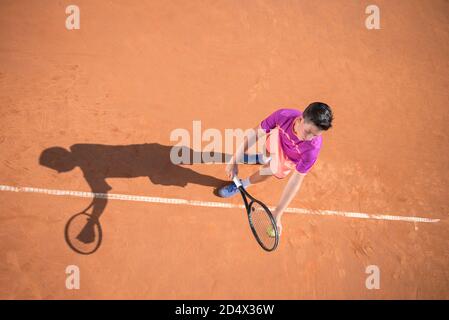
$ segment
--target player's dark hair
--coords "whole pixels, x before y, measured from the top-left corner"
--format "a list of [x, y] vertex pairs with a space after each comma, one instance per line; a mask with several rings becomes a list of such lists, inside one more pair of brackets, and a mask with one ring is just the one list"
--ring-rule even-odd
[[332, 127], [333, 114], [331, 108], [327, 104], [320, 102], [313, 102], [305, 109], [303, 113], [303, 117], [306, 121], [311, 122], [317, 127], [322, 130], [327, 130]]

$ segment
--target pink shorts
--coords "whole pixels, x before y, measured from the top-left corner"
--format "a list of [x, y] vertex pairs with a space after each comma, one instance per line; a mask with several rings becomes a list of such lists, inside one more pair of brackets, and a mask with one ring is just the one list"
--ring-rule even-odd
[[271, 130], [267, 135], [265, 145], [266, 148], [271, 157], [270, 168], [273, 173], [276, 177], [280, 179], [284, 178], [295, 168], [295, 164], [290, 160], [286, 157], [281, 146], [279, 133], [279, 129], [276, 128]]

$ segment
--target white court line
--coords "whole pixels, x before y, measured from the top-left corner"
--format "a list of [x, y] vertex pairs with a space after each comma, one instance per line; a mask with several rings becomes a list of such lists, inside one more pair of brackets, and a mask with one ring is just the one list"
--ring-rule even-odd
[[[245, 209], [244, 205], [237, 205], [228, 203], [216, 202], [209, 202], [194, 200], [190, 200], [174, 198], [168, 198], [141, 196], [118, 194], [110, 194], [63, 190], [48, 189], [28, 187], [16, 187], [4, 185], [0, 185], [0, 191], [22, 192], [29, 193], [36, 193], [61, 196], [67, 196], [91, 198], [102, 198], [118, 200], [144, 202], [180, 205], [185, 205], [201, 207], [226, 208], [232, 209], [234, 208]], [[440, 221], [440, 219], [434, 219], [419, 217], [400, 216], [377, 214], [372, 214], [352, 212], [325, 210], [315, 210], [299, 208], [287, 208], [285, 212], [309, 215], [334, 216], [339, 216], [351, 218], [368, 219], [384, 220], [429, 223], [435, 223]], [[275, 208], [270, 207], [270, 211]]]

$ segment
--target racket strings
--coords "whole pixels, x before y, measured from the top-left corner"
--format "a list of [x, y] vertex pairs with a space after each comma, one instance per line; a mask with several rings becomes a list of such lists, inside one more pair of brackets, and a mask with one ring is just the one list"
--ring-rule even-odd
[[276, 243], [275, 230], [275, 226], [269, 214], [263, 206], [256, 202], [254, 202], [251, 207], [251, 212], [250, 217], [252, 224], [253, 229], [256, 234], [258, 239], [262, 245], [264, 247], [269, 250], [275, 247]]

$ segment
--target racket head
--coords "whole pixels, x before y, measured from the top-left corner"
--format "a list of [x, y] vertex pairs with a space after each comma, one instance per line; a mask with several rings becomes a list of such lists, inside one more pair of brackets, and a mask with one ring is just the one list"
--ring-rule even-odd
[[85, 212], [81, 212], [72, 216], [67, 223], [64, 230], [66, 242], [72, 250], [80, 254], [87, 255], [94, 253], [100, 247], [102, 240], [102, 230], [98, 219], [92, 218], [91, 215]]
[[267, 206], [261, 202], [253, 198], [249, 204], [248, 215], [249, 223], [252, 231], [257, 241], [262, 248], [267, 251], [272, 251], [276, 249], [278, 245], [279, 241], [279, 232], [274, 218], [271, 212]]

